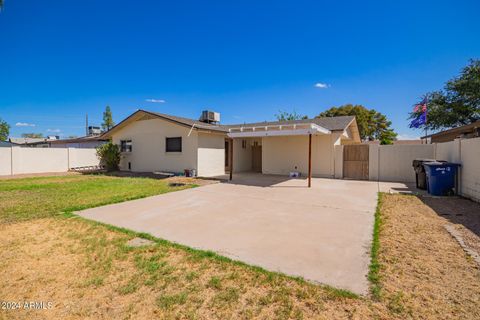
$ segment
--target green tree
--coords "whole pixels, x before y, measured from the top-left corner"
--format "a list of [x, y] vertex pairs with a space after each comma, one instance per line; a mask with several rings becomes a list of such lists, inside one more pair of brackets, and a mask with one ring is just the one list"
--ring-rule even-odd
[[288, 121], [293, 120], [308, 119], [308, 116], [298, 114], [295, 110], [292, 112], [288, 112], [279, 110], [279, 113], [274, 115], [278, 121]]
[[104, 165], [107, 171], [113, 171], [118, 170], [121, 157], [120, 149], [119, 146], [109, 141], [108, 143], [101, 145], [96, 148], [96, 154], [99, 159], [101, 164]]
[[41, 133], [24, 133], [20, 135], [24, 138], [43, 138], [43, 134]]
[[9, 135], [10, 125], [5, 121], [0, 118], [0, 141], [6, 141]]
[[[444, 90], [430, 92], [421, 97], [427, 99], [427, 123], [421, 128], [426, 129], [436, 130], [455, 127], [469, 124], [480, 119], [480, 60], [471, 60], [469, 64], [463, 68], [459, 76], [448, 81], [444, 86]], [[417, 118], [422, 111], [420, 110], [416, 112], [410, 112], [409, 119]]]
[[114, 122], [112, 117], [112, 113], [110, 107], [111, 106], [106, 106], [105, 110], [103, 114], [103, 121], [102, 126], [101, 124], [103, 130], [106, 131], [110, 130], [114, 125]]
[[368, 140], [379, 140], [381, 144], [392, 144], [397, 135], [391, 127], [391, 121], [389, 121], [385, 115], [373, 109], [368, 109], [361, 105], [347, 104], [339, 107], [333, 107], [319, 114], [317, 117], [351, 116], [355, 116], [359, 129], [360, 137], [363, 141]]

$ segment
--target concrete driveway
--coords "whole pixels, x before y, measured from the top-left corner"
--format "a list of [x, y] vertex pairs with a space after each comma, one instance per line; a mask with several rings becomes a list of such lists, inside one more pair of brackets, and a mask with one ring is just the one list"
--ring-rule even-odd
[[281, 177], [250, 174], [235, 175], [233, 183], [220, 183], [82, 211], [77, 213], [84, 217], [137, 231], [149, 233], [157, 237], [180, 243], [192, 247], [215, 251], [222, 255], [270, 270], [303, 277], [308, 280], [326, 284], [364, 294], [368, 292], [367, 272], [377, 194], [377, 183], [365, 181], [352, 181], [314, 178], [310, 189], [305, 187], [306, 181]]

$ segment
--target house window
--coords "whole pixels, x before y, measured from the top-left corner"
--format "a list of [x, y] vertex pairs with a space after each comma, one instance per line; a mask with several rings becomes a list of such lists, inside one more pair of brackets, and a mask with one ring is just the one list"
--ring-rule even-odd
[[182, 152], [182, 138], [180, 137], [174, 137], [170, 138], [166, 138], [166, 152]]
[[121, 140], [120, 142], [120, 146], [121, 152], [132, 152], [132, 141], [130, 140]]

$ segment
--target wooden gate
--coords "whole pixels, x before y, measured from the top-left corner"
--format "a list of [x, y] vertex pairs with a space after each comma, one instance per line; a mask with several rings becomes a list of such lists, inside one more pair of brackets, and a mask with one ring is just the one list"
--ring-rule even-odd
[[345, 179], [368, 180], [369, 176], [369, 145], [344, 145], [343, 152], [343, 175]]

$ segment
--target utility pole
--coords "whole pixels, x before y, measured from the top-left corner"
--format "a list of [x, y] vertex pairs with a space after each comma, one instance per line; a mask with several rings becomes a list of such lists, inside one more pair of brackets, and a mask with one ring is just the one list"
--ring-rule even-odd
[[88, 128], [88, 113], [86, 113], [86, 117], [85, 128], [86, 131], [85, 132], [87, 137], [89, 135]]

